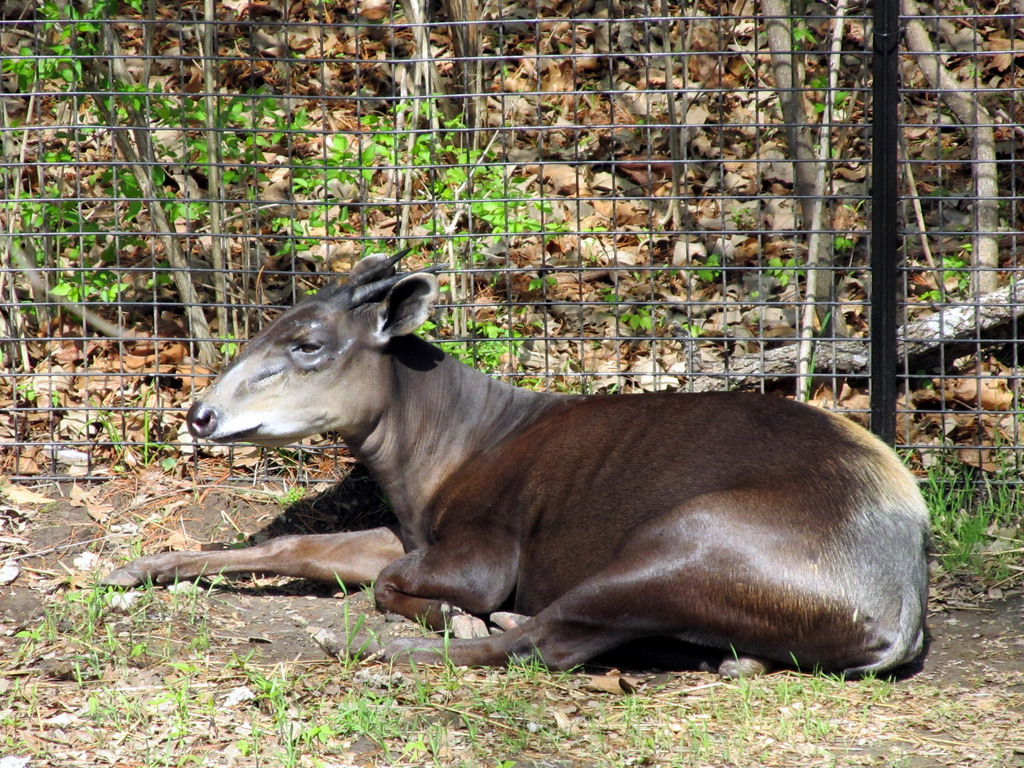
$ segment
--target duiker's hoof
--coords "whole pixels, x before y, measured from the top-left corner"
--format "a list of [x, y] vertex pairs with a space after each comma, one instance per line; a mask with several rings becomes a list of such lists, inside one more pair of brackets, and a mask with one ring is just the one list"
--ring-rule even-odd
[[520, 614], [508, 612], [496, 612], [489, 615], [489, 620], [497, 627], [503, 631], [513, 630], [531, 617]]
[[111, 572], [101, 579], [100, 585], [127, 588], [132, 588], [140, 586], [145, 582], [142, 575], [132, 568], [132, 564], [119, 568]]

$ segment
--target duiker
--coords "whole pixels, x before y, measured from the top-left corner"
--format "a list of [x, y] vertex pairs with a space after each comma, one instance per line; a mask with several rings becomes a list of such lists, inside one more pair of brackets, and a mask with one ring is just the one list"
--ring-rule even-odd
[[332, 286], [298, 304], [250, 341], [241, 355], [190, 408], [187, 425], [196, 438], [276, 446], [334, 429], [380, 482], [397, 516], [398, 526], [351, 533], [284, 537], [241, 551], [164, 553], [141, 558], [108, 575], [106, 583], [123, 585], [253, 571], [353, 584], [374, 582], [377, 607], [443, 628], [456, 608], [480, 618], [499, 612], [505, 632], [471, 639], [386, 639], [381, 650], [388, 658], [431, 661], [446, 653], [456, 665], [497, 665], [533, 656], [552, 668], [568, 668], [636, 639], [675, 638], [721, 650], [723, 675], [757, 670], [774, 661], [853, 675], [888, 670], [914, 658], [921, 651], [927, 594], [927, 513], [915, 480], [891, 450], [863, 429], [831, 413], [776, 397], [738, 393], [563, 396], [515, 388], [477, 372], [414, 335], [438, 295], [438, 280], [428, 271], [395, 275], [394, 259], [370, 257], [359, 263], [348, 284]]

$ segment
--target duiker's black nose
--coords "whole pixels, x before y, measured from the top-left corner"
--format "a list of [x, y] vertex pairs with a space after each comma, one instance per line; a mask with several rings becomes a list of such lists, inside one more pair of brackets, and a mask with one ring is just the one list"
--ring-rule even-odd
[[195, 438], [207, 438], [216, 431], [218, 420], [217, 410], [199, 401], [194, 401], [186, 415], [186, 423], [189, 431]]

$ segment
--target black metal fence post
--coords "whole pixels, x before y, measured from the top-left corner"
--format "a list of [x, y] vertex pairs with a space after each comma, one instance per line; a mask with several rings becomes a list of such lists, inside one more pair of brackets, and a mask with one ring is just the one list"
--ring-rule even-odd
[[873, 62], [872, 210], [870, 323], [871, 327], [871, 430], [890, 445], [895, 443], [896, 378], [898, 367], [897, 344], [898, 290], [897, 215], [897, 170], [898, 122], [899, 0], [875, 0], [874, 13]]

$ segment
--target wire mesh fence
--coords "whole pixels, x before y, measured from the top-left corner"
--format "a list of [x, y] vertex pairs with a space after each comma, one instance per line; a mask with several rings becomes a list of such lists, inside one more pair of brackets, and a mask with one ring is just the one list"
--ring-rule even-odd
[[[408, 268], [444, 263], [442, 300], [424, 333], [467, 363], [525, 386], [568, 392], [747, 389], [804, 399], [865, 421], [869, 394], [871, 10], [860, 3], [692, 2], [412, 2], [46, 2], [5, 2], [0, 23], [3, 155], [0, 220], [3, 367], [0, 474], [23, 478], [103, 477], [146, 466], [212, 480], [233, 473], [323, 477], [340, 457], [328, 438], [283, 454], [195, 445], [183, 427], [184, 410], [194, 392], [282, 307], [344, 273], [363, 255], [412, 247]], [[916, 468], [1012, 482], [1022, 473], [1021, 337], [1024, 193], [1024, 9], [991, 0], [925, 3], [903, 2], [898, 217], [903, 257], [901, 300], [891, 308], [900, 329], [897, 438]]]

